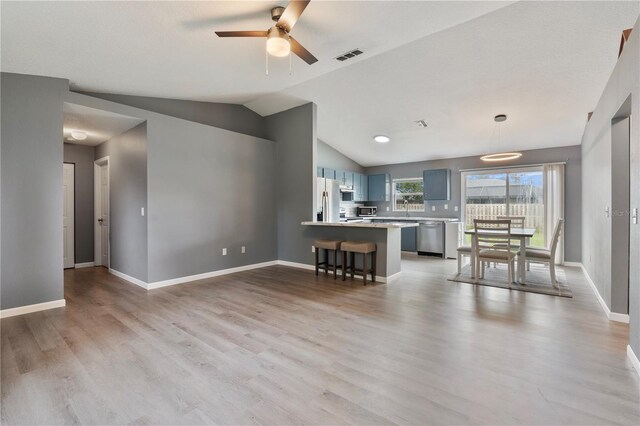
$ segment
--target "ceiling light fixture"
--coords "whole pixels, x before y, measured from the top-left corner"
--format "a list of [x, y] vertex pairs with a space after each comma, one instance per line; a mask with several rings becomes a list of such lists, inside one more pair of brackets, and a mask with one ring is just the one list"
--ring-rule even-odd
[[[522, 157], [522, 153], [518, 152], [504, 152], [502, 153], [497, 153], [484, 155], [479, 158], [483, 161], [490, 162], [495, 162], [513, 160]], [[497, 141], [496, 145], [500, 145], [501, 134], [500, 125], [499, 123], [505, 122], [507, 119], [507, 114], [499, 114], [494, 117], [495, 124], [494, 127], [494, 133], [498, 135], [496, 137]]]
[[81, 141], [85, 140], [87, 139], [87, 135], [85, 132], [77, 131], [72, 131], [71, 133], [71, 137], [76, 140]]
[[374, 136], [374, 141], [378, 142], [379, 143], [386, 143], [390, 141], [390, 139], [388, 136], [382, 135], [378, 135]]
[[290, 38], [286, 31], [276, 26], [272, 26], [268, 31], [266, 46], [267, 52], [271, 55], [277, 57], [285, 57], [290, 54], [291, 50]]

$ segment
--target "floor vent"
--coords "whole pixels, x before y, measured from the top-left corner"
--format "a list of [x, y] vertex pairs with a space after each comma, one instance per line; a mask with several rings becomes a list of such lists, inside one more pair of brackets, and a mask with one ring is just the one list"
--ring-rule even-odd
[[350, 59], [363, 53], [360, 49], [355, 49], [353, 50], [345, 53], [341, 55], [336, 57], [335, 59], [342, 62], [343, 61]]

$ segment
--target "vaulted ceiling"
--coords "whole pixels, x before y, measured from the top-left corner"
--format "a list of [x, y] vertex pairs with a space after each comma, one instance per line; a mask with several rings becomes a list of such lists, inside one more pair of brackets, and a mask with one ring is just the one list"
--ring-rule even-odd
[[[271, 24], [269, 10], [282, 2], [1, 2], [2, 71], [69, 78], [73, 88], [90, 91], [244, 104], [263, 116], [311, 101], [318, 103], [318, 137], [363, 165], [370, 165], [477, 154], [506, 149], [522, 149], [579, 144], [587, 112], [593, 109], [616, 61], [620, 31], [633, 25], [640, 12], [638, 2], [404, 2], [398, 1], [360, 2], [313, 0], [292, 32], [320, 61], [310, 67], [295, 57], [291, 76], [287, 59], [269, 60], [270, 74], [265, 76], [264, 39], [218, 39], [213, 30], [266, 30]], [[494, 114], [507, 113], [507, 133], [500, 146], [492, 136]], [[357, 47], [366, 53], [343, 63], [332, 58]], [[374, 144], [372, 136], [380, 133], [389, 135], [393, 141], [384, 145]], [[412, 122], [423, 118], [430, 126], [420, 129]]]

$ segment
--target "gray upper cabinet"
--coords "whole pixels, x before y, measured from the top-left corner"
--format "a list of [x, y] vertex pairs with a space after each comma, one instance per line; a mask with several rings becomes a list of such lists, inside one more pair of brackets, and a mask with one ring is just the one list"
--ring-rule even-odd
[[450, 169], [435, 169], [431, 170], [427, 170], [423, 171], [424, 193], [424, 199], [428, 201], [441, 201], [450, 200], [451, 194], [450, 188], [451, 174]]
[[390, 174], [378, 174], [376, 175], [368, 175], [368, 201], [390, 201]]

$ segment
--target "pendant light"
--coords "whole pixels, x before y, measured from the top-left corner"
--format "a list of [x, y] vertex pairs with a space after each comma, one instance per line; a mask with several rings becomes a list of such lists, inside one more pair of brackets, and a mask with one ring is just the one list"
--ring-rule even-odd
[[[495, 162], [506, 161], [516, 159], [521, 157], [523, 153], [517, 152], [504, 152], [498, 153], [484, 155], [480, 157], [481, 160], [487, 162]], [[496, 145], [500, 146], [501, 136], [501, 127], [500, 123], [505, 122], [507, 118], [507, 114], [499, 114], [494, 117], [495, 124], [494, 127], [494, 133], [498, 135], [496, 137], [497, 141]]]

